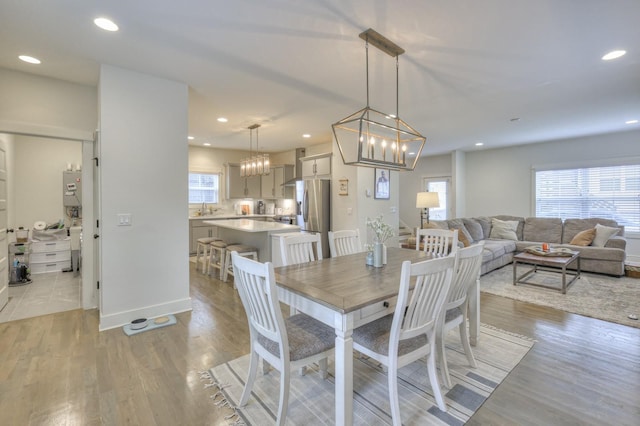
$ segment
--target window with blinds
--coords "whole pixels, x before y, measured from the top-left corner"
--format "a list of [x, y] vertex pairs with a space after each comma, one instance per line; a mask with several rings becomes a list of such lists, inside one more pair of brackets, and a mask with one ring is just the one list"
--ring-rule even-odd
[[541, 170], [535, 171], [535, 211], [537, 217], [584, 218], [596, 217], [612, 219], [625, 226], [625, 232], [640, 232], [640, 164], [635, 165], [627, 165], [555, 170]]
[[189, 173], [189, 180], [188, 184], [189, 190], [189, 204], [199, 204], [203, 203], [214, 204], [219, 202], [220, 191], [219, 190], [220, 174], [195, 173]]

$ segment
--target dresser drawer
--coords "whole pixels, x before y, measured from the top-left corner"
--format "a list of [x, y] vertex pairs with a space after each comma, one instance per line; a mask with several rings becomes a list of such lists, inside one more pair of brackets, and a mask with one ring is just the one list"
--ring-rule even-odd
[[71, 258], [71, 254], [69, 249], [65, 251], [41, 252], [32, 253], [30, 257], [30, 263], [49, 263], [61, 261], [69, 261]]
[[30, 263], [30, 270], [31, 274], [37, 274], [51, 272], [56, 272], [71, 268], [71, 260], [66, 260], [68, 261], [64, 261], [41, 263]]
[[66, 240], [44, 241], [31, 243], [31, 253], [46, 252], [63, 251], [71, 249], [71, 243], [70, 238]]

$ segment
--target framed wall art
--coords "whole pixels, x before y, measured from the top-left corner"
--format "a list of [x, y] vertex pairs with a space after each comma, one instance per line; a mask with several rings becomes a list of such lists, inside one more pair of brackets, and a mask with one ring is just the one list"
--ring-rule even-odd
[[390, 171], [387, 169], [383, 169], [375, 168], [374, 179], [374, 199], [390, 199]]

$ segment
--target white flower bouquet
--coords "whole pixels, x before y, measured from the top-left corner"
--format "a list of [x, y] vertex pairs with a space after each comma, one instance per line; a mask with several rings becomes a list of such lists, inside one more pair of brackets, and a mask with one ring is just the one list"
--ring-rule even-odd
[[383, 220], [383, 216], [382, 214], [374, 219], [367, 217], [366, 221], [367, 227], [371, 229], [374, 233], [375, 242], [385, 243], [385, 241], [394, 236], [394, 232], [390, 225], [386, 224]]

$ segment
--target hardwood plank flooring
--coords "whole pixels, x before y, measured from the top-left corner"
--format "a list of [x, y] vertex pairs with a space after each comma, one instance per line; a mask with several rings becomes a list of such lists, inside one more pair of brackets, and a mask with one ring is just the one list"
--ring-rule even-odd
[[[210, 400], [211, 392], [200, 379], [201, 371], [249, 352], [249, 339], [246, 319], [240, 299], [231, 285], [196, 272], [191, 264], [191, 294], [194, 311], [177, 315], [178, 324], [129, 337], [119, 328], [98, 333], [98, 312], [76, 310], [0, 324], [0, 425], [220, 425], [228, 423], [223, 414]], [[490, 295], [483, 294], [481, 301], [482, 321], [502, 329], [536, 338], [536, 345], [470, 420], [470, 425], [505, 424], [540, 425], [599, 425], [604, 424], [637, 425], [640, 415], [640, 330]]]

